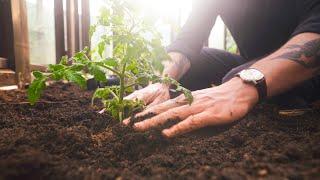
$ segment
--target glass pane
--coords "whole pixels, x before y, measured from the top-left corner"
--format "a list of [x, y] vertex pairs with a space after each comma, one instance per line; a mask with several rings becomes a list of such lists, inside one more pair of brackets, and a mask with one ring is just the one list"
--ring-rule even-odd
[[[192, 0], [133, 0], [136, 5], [140, 6], [142, 10], [152, 16], [158, 17], [157, 30], [162, 34], [163, 38], [163, 43], [165, 46], [169, 45], [176, 35], [181, 27], [187, 19], [192, 8]], [[108, 1], [102, 0], [96, 0], [94, 1], [90, 1], [91, 24], [94, 24], [96, 22], [100, 7]], [[96, 43], [99, 39], [99, 34], [104, 33], [103, 30], [99, 30], [91, 39], [92, 47], [95, 47]]]
[[30, 62], [33, 64], [53, 64], [56, 62], [55, 43], [55, 38], [54, 5], [54, 0], [26, 0], [28, 17], [28, 26], [30, 49]]
[[[93, 1], [90, 1], [90, 24], [93, 25], [97, 23], [98, 17], [100, 14], [100, 8], [103, 7], [107, 6], [107, 1], [103, 0], [97, 0]], [[98, 27], [93, 35], [92, 34], [91, 41], [91, 48], [95, 48], [100, 40], [102, 35], [108, 34], [108, 30], [104, 28], [100, 27]], [[112, 47], [110, 46], [106, 46], [106, 49], [103, 56], [110, 57], [112, 56]], [[92, 56], [93, 60], [97, 55], [97, 54]], [[110, 31], [109, 34], [111, 33]]]
[[208, 46], [212, 48], [214, 48], [224, 50], [225, 46], [225, 25], [220, 16], [218, 16], [218, 17], [213, 28], [209, 37], [208, 43], [209, 42]]

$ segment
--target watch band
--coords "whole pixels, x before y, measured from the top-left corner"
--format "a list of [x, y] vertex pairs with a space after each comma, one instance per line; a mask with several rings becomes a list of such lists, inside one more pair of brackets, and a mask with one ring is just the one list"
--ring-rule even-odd
[[259, 101], [260, 101], [266, 98], [267, 96], [267, 90], [266, 79], [264, 78], [260, 80], [260, 82], [259, 80], [255, 86], [257, 88], [259, 96]]
[[236, 76], [243, 80], [243, 82], [250, 84], [256, 87], [257, 91], [258, 91], [259, 101], [261, 101], [267, 97], [267, 86], [265, 77], [264, 77], [260, 80], [256, 82], [250, 81], [245, 81], [245, 80], [241, 78], [240, 73], [237, 73]]

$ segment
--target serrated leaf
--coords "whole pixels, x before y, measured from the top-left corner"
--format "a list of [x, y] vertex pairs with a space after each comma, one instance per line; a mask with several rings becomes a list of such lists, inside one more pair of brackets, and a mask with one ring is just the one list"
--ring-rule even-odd
[[80, 86], [80, 87], [85, 88], [86, 86], [86, 81], [85, 79], [80, 73], [72, 71], [65, 71], [65, 76], [68, 81], [73, 82]]
[[192, 104], [193, 100], [193, 96], [190, 90], [189, 90], [185, 88], [184, 87], [182, 91], [187, 100], [190, 106]]
[[37, 76], [40, 78], [35, 79], [30, 85], [27, 91], [28, 97], [29, 102], [33, 105], [40, 97], [41, 94], [44, 88], [46, 87], [45, 82], [47, 78], [44, 76], [41, 77]]
[[103, 60], [103, 63], [108, 66], [114, 67], [118, 65], [118, 63], [115, 59], [111, 58], [106, 58], [108, 59]]
[[127, 71], [131, 71], [132, 73], [137, 74], [139, 71], [137, 67], [137, 64], [134, 62], [133, 62], [129, 64], [126, 69]]
[[164, 69], [164, 65], [162, 63], [159, 59], [156, 59], [152, 60], [152, 66], [153, 66], [155, 70], [160, 71], [158, 72], [162, 73]]
[[60, 63], [58, 64], [64, 65], [68, 65], [68, 56], [62, 56], [60, 60]]
[[56, 71], [52, 73], [50, 77], [54, 80], [58, 81], [59, 80], [63, 79], [64, 75], [64, 71], [62, 70], [58, 71]]
[[33, 74], [33, 76], [38, 79], [43, 78], [44, 77], [43, 73], [42, 73], [39, 71], [35, 71], [31, 73]]
[[91, 27], [90, 25], [89, 34], [90, 39], [91, 39], [93, 35], [96, 31], [97, 25], [92, 25]]
[[72, 67], [71, 65], [69, 69], [72, 71], [82, 71], [84, 67], [84, 65], [82, 64], [73, 64]]
[[90, 74], [92, 74], [97, 81], [107, 82], [105, 81], [107, 81], [105, 72], [97, 65], [93, 63], [90, 63], [88, 67]]
[[98, 43], [98, 53], [101, 58], [103, 58], [103, 54], [106, 48], [106, 43], [103, 41], [102, 41]]
[[94, 93], [92, 99], [92, 105], [95, 99], [109, 99], [110, 97], [111, 92], [110, 91], [108, 88], [98, 88]]
[[139, 49], [142, 49], [138, 46], [136, 47], [132, 47], [130, 45], [127, 49], [127, 56], [130, 58], [134, 58], [138, 55]]
[[153, 39], [151, 41], [151, 45], [155, 47], [161, 47], [162, 45], [161, 40], [158, 38]]
[[149, 83], [150, 79], [146, 76], [140, 76], [142, 77], [138, 77], [136, 80], [137, 83], [141, 85], [147, 85]]
[[85, 46], [82, 51], [82, 52], [86, 54], [89, 53], [89, 49], [90, 50], [88, 46]]
[[99, 24], [103, 25], [104, 26], [109, 26], [110, 22], [110, 17], [111, 13], [109, 9], [105, 7], [101, 7], [103, 8], [100, 8], [100, 15], [98, 19]]
[[48, 66], [48, 70], [51, 72], [59, 71], [65, 68], [65, 66], [61, 64], [51, 64]]
[[86, 58], [86, 53], [83, 51], [81, 51], [77, 53], [73, 56], [73, 58], [76, 63], [86, 64], [90, 61]]

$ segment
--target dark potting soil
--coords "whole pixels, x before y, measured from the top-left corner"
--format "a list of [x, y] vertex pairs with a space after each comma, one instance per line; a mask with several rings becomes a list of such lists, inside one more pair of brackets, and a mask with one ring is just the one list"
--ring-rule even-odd
[[57, 83], [46, 90], [40, 102], [33, 106], [26, 103], [26, 96], [24, 91], [0, 92], [0, 179], [146, 179], [255, 179], [259, 178], [274, 179], [320, 179], [320, 112], [316, 110], [300, 117], [290, 118], [278, 117], [274, 111], [275, 107], [270, 105], [259, 105], [246, 117], [231, 127], [209, 128], [168, 140], [163, 138], [154, 131], [143, 133], [134, 132], [131, 128], [122, 126], [105, 114], [98, 114], [99, 107], [91, 107], [91, 92], [82, 90], [70, 84]]

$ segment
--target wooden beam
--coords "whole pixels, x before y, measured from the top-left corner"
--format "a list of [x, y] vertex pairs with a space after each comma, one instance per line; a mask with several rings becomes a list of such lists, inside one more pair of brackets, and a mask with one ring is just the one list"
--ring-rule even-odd
[[30, 69], [29, 43], [28, 36], [28, 28], [27, 17], [26, 2], [21, 0], [11, 0], [11, 10], [12, 14], [13, 30], [14, 39], [13, 39], [15, 59], [15, 69], [16, 79], [18, 83], [18, 88], [23, 88], [25, 83], [29, 83], [31, 78]]
[[15, 85], [16, 83], [16, 77], [15, 72], [9, 69], [0, 69], [0, 86], [6, 86]]
[[0, 69], [7, 69], [8, 67], [8, 60], [5, 58], [0, 57]]
[[70, 57], [74, 55], [78, 50], [79, 52], [79, 24], [78, 5], [78, 0], [68, 0], [67, 3], [66, 10], [67, 8], [67, 55]]
[[90, 4], [89, 0], [82, 0], [81, 3], [82, 10], [81, 23], [81, 47], [79, 48], [83, 49], [85, 47], [90, 47], [90, 39], [89, 35], [90, 25]]
[[54, 8], [55, 26], [55, 34], [56, 52], [56, 63], [59, 63], [62, 56], [66, 55], [65, 44], [65, 40], [64, 21], [64, 15], [63, 4], [63, 0], [55, 0], [54, 3]]
[[1, 39], [0, 46], [0, 57], [3, 57], [7, 59], [7, 67], [13, 70], [15, 69], [14, 58], [14, 54], [13, 35], [13, 30], [11, 10], [11, 1], [9, 0], [0, 0], [0, 41]]

